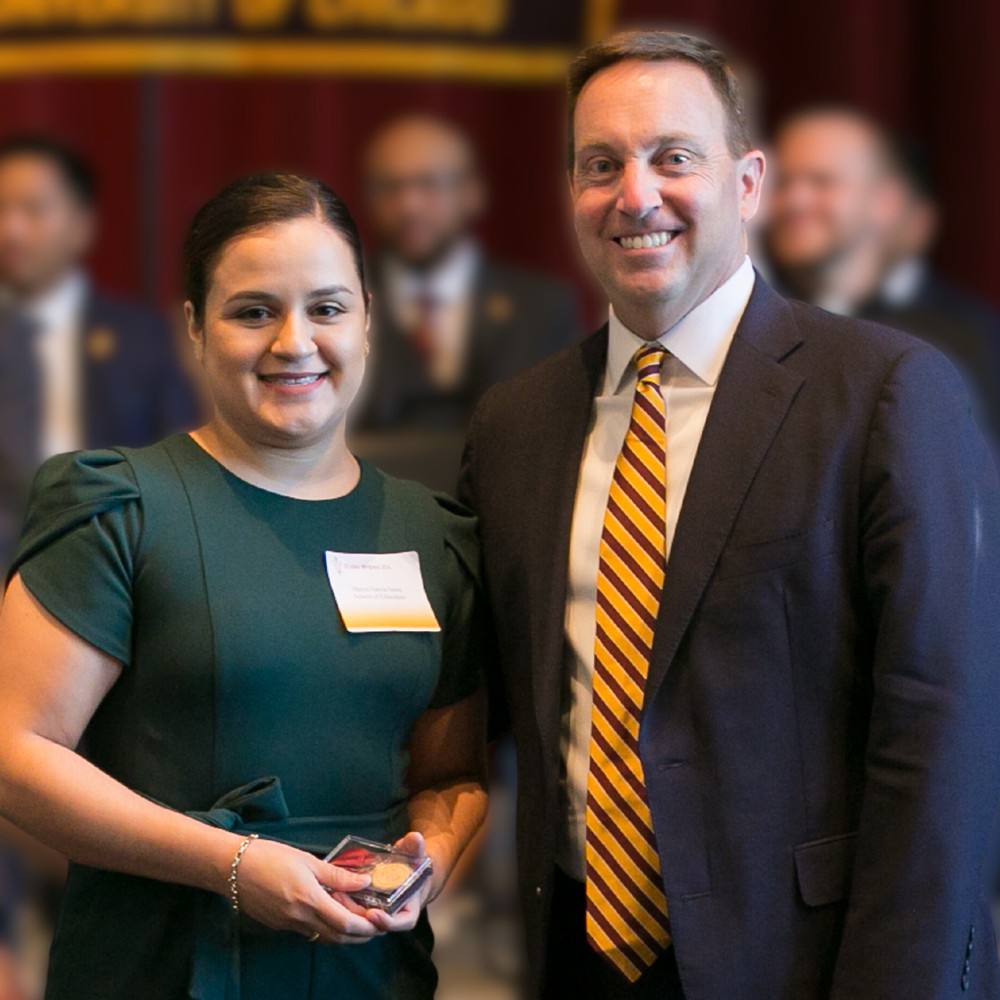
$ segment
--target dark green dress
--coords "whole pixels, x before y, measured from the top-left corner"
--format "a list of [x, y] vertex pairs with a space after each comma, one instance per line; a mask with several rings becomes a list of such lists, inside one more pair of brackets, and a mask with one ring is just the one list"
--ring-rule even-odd
[[[226, 470], [185, 434], [147, 449], [85, 452], [55, 457], [38, 474], [14, 569], [42, 605], [73, 632], [124, 664], [122, 674], [88, 726], [80, 752], [130, 788], [158, 802], [228, 829], [253, 831], [323, 854], [349, 833], [390, 842], [407, 831], [407, 746], [414, 722], [426, 708], [452, 705], [480, 688], [483, 645], [474, 520], [460, 505], [362, 463], [361, 482], [344, 498], [322, 502], [292, 499], [252, 486]], [[271, 932], [244, 916], [237, 929], [222, 895], [73, 865], [54, 943], [47, 996], [52, 1000], [278, 1000], [431, 998], [436, 982], [426, 917], [413, 933], [388, 935], [361, 946], [311, 946], [300, 935]], [[347, 633], [325, 574], [324, 552], [417, 552], [429, 600], [443, 629], [440, 633]]]

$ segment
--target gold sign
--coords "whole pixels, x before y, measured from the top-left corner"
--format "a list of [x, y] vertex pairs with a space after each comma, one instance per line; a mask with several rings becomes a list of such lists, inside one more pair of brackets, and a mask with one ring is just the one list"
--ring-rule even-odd
[[502, 30], [509, 16], [509, 0], [325, 0], [0, 0], [0, 29], [117, 28], [186, 27], [195, 29], [229, 22], [238, 29], [275, 30], [289, 26], [297, 20], [317, 29], [357, 29], [387, 31], [424, 31], [493, 34]]
[[557, 82], [563, 78], [570, 59], [586, 43], [611, 32], [618, 0], [544, 0], [546, 18], [535, 16], [540, 0], [0, 0], [0, 76], [46, 73], [194, 73], [340, 75], [394, 77], [459, 78], [516, 83]]

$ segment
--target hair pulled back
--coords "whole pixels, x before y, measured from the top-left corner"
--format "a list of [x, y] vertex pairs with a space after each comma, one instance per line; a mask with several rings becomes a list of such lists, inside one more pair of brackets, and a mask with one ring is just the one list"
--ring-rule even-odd
[[358, 227], [343, 201], [325, 184], [317, 180], [287, 173], [271, 172], [245, 176], [229, 184], [202, 207], [195, 216], [184, 244], [183, 255], [186, 298], [192, 303], [195, 322], [200, 326], [204, 321], [205, 306], [214, 271], [227, 244], [235, 238], [265, 227], [307, 217], [320, 219], [338, 233], [350, 247], [363, 292], [365, 283], [361, 243]]

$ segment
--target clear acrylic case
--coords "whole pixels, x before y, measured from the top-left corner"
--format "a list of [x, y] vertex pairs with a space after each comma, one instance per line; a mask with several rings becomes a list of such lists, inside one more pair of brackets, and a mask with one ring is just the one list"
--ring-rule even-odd
[[365, 907], [380, 908], [391, 915], [399, 910], [431, 874], [433, 861], [428, 857], [418, 857], [396, 850], [392, 846], [348, 835], [325, 857], [325, 861], [351, 871], [369, 875], [373, 881], [367, 888], [349, 894], [352, 898]]

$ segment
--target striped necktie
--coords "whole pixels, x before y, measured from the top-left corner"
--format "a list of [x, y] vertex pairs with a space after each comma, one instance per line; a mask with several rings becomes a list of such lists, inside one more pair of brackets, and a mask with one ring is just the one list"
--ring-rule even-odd
[[647, 799], [638, 741], [645, 684], [665, 571], [666, 527], [666, 413], [660, 385], [660, 367], [667, 350], [656, 343], [638, 350], [634, 360], [638, 375], [629, 428], [615, 468], [603, 527], [597, 594], [592, 724], [586, 824], [587, 901], [586, 934], [592, 947], [611, 961], [630, 982], [636, 982], [670, 942], [670, 929], [653, 826]]

